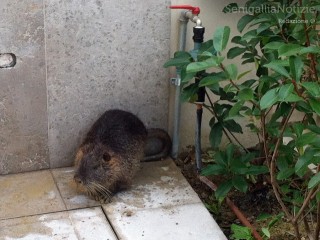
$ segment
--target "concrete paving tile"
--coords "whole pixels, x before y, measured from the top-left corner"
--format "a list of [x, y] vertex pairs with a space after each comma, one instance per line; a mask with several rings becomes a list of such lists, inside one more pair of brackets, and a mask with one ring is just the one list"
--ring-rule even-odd
[[94, 240], [98, 239], [105, 240], [117, 240], [117, 239], [112, 229], [104, 215], [101, 208], [97, 207], [96, 208], [92, 208], [68, 211], [34, 216], [3, 220], [0, 221], [0, 240], [13, 240], [17, 239], [30, 240], [59, 240], [63, 239], [74, 240]]
[[[113, 198], [111, 203], [106, 205], [107, 207], [119, 209], [126, 209], [130, 208], [134, 209], [141, 208], [155, 208], [163, 206], [169, 206], [193, 203], [198, 203], [202, 202], [171, 159], [166, 160], [141, 164], [141, 169], [137, 174], [131, 188], [116, 194]], [[73, 181], [74, 168], [64, 168], [51, 170], [67, 209], [73, 209], [82, 208], [90, 206], [99, 206], [100, 203], [91, 199], [85, 195], [76, 191], [76, 187]]]
[[74, 169], [72, 168], [61, 168], [59, 169], [55, 169], [51, 170], [56, 183], [61, 194], [63, 200], [68, 210], [89, 207], [98, 206], [102, 205], [100, 203], [90, 198], [84, 194], [77, 192], [76, 187], [76, 185], [73, 180]]
[[134, 180], [133, 187], [129, 190], [121, 192], [115, 195], [111, 203], [105, 205], [106, 208], [122, 210], [135, 209], [143, 209], [150, 208], [167, 207], [195, 203], [202, 203], [198, 196], [183, 176], [178, 168], [171, 159], [166, 159], [168, 160], [146, 163], [142, 163], [141, 169]]
[[124, 240], [151, 240], [201, 240], [227, 240], [223, 233], [202, 203], [198, 203], [196, 204], [190, 204], [165, 208], [149, 209], [132, 211], [130, 210], [122, 212], [120, 211], [110, 211], [110, 208], [106, 208], [108, 218], [119, 239]]
[[49, 170], [42, 171], [0, 176], [0, 192], [2, 193], [0, 196], [0, 219], [4, 219], [52, 212], [65, 210], [66, 209], [52, 176]]

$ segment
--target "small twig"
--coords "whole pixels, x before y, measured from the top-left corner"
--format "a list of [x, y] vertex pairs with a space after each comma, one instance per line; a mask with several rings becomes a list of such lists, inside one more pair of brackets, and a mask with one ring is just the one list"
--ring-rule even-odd
[[[263, 114], [262, 113], [261, 118], [262, 132], [262, 136], [264, 141], [263, 142], [264, 153], [267, 161], [268, 161], [269, 151], [268, 153], [267, 141], [266, 130], [265, 125], [266, 127], [265, 115]], [[269, 166], [269, 163], [268, 164]]]
[[309, 240], [314, 240], [314, 238], [310, 229], [310, 227], [306, 217], [306, 213], [304, 217], [303, 216], [304, 227], [305, 225], [305, 230], [309, 238]]
[[317, 205], [317, 217], [316, 222], [315, 237], [314, 235], [315, 240], [319, 240], [320, 226], [320, 202], [318, 202]]

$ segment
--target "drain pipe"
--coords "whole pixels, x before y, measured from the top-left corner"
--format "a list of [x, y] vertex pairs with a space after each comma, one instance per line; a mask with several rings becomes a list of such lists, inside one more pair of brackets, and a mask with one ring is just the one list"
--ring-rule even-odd
[[[174, 160], [178, 157], [179, 147], [180, 126], [181, 106], [181, 102], [180, 98], [181, 92], [181, 69], [177, 67], [176, 72], [176, 78], [174, 78], [170, 81], [175, 85], [175, 95], [174, 118], [174, 122], [172, 140], [172, 149], [171, 156]], [[176, 5], [174, 6], [170, 6], [171, 9], [185, 9], [181, 13], [179, 20], [180, 24], [179, 25], [179, 42], [178, 51], [185, 51], [186, 43], [187, 24], [190, 19], [193, 22], [198, 26], [201, 27], [202, 23], [198, 16], [200, 12], [200, 7], [195, 7], [188, 5]]]

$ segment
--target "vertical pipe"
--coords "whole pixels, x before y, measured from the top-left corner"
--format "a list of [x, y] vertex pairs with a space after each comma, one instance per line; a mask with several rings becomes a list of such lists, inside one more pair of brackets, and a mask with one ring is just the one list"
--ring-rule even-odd
[[[174, 160], [178, 157], [179, 147], [180, 125], [181, 99], [180, 101], [181, 90], [181, 70], [177, 68], [177, 76], [175, 90], [175, 97], [174, 118], [174, 122], [172, 140], [172, 149], [171, 156]], [[179, 30], [179, 45], [178, 47], [179, 51], [185, 51], [186, 44], [186, 40], [187, 26], [188, 20], [185, 16], [186, 11], [183, 11], [179, 20], [180, 21]]]

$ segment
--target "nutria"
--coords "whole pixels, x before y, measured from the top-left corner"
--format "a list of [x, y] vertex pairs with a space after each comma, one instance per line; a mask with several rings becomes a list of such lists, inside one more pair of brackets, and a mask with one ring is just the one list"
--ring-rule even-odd
[[80, 188], [95, 199], [104, 202], [110, 201], [112, 194], [129, 187], [135, 174], [139, 169], [140, 161], [148, 161], [157, 159], [167, 156], [170, 150], [171, 142], [170, 138], [164, 130], [160, 129], [146, 129], [142, 121], [132, 113], [120, 110], [108, 110], [95, 122], [87, 134], [83, 142], [78, 149], [75, 160], [75, 172], [74, 179]]

